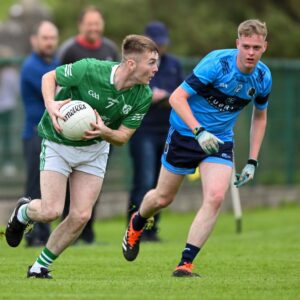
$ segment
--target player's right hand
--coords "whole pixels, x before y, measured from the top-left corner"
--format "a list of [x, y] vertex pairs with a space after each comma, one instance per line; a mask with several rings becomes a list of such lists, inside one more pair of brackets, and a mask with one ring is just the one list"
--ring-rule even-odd
[[61, 114], [60, 109], [62, 106], [71, 101], [71, 99], [66, 99], [68, 100], [56, 101], [51, 101], [47, 102], [47, 104], [46, 108], [50, 116], [54, 127], [57, 132], [60, 133], [62, 130], [59, 125], [57, 119], [57, 118], [64, 119], [64, 116]]
[[217, 153], [219, 150], [219, 144], [224, 144], [224, 142], [218, 138], [213, 134], [205, 130], [203, 131], [202, 131], [195, 137], [201, 147], [205, 153], [209, 155]]
[[257, 160], [251, 159], [249, 159], [246, 165], [243, 169], [241, 173], [242, 174], [236, 174], [236, 180], [234, 183], [234, 185], [238, 188], [254, 178], [255, 171], [258, 165], [258, 164]]
[[161, 89], [154, 87], [152, 90], [153, 95], [152, 98], [153, 103], [156, 103], [166, 99], [171, 95], [166, 91], [167, 90]]
[[92, 130], [86, 130], [83, 138], [87, 140], [92, 139], [99, 137], [100, 137], [103, 139], [104, 139], [103, 134], [104, 130], [107, 128], [98, 112], [97, 111], [95, 108], [94, 110], [96, 117], [96, 122], [91, 122], [90, 124], [92, 128]]

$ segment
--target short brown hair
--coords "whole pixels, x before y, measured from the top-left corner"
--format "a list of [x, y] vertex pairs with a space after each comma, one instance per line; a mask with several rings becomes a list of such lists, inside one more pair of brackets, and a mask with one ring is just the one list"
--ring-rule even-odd
[[122, 55], [123, 59], [127, 56], [131, 54], [141, 54], [148, 51], [151, 52], [155, 52], [159, 53], [157, 46], [154, 41], [147, 37], [142, 35], [136, 35], [132, 34], [125, 37], [122, 44]]
[[241, 23], [238, 28], [238, 35], [239, 39], [241, 36], [252, 36], [253, 34], [262, 35], [265, 39], [267, 36], [267, 30], [266, 23], [261, 21], [257, 19], [250, 19]]

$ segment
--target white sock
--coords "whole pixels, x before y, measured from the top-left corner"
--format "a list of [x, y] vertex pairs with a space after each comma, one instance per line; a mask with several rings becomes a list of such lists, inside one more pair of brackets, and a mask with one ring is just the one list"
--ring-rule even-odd
[[40, 264], [36, 261], [35, 262], [32, 266], [30, 270], [30, 272], [41, 273], [41, 268], [46, 268], [46, 267]]
[[19, 209], [18, 211], [17, 218], [21, 223], [26, 224], [30, 221], [30, 219], [27, 214], [27, 208], [28, 204], [23, 204]]

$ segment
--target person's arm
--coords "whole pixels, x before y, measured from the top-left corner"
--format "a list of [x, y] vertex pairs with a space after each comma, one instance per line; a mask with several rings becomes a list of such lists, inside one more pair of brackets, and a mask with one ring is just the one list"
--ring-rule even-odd
[[110, 143], [115, 146], [121, 146], [126, 143], [127, 143], [135, 131], [137, 129], [132, 129], [122, 125], [116, 130], [111, 129], [105, 125], [97, 111], [95, 109], [95, 111], [97, 118], [97, 123], [91, 123], [93, 130], [86, 131], [85, 134], [84, 138], [87, 140], [96, 138], [100, 136], [102, 139]]
[[188, 103], [189, 94], [181, 87], [179, 86], [171, 95], [169, 101], [169, 102], [171, 106], [176, 112], [180, 117], [187, 125], [191, 130], [193, 132], [195, 128], [200, 127], [201, 125], [194, 116], [190, 107]]
[[267, 123], [267, 109], [261, 110], [254, 107], [253, 109], [251, 126], [250, 133], [250, 143], [249, 158], [246, 165], [242, 170], [241, 174], [236, 174], [236, 180], [234, 184], [238, 187], [240, 187], [246, 183], [250, 180], [253, 179], [256, 168], [258, 165], [258, 161], [257, 163], [259, 153], [264, 136]]
[[169, 101], [171, 106], [176, 112], [180, 117], [187, 125], [195, 135], [195, 139], [197, 140], [200, 146], [206, 154], [210, 155], [219, 152], [219, 144], [225, 143], [219, 139], [213, 134], [209, 132], [203, 127], [201, 125], [195, 117], [192, 112], [187, 100], [188, 100], [189, 95], [182, 87], [178, 87], [171, 96]]
[[169, 97], [169, 93], [166, 90], [155, 87], [153, 87], [152, 90], [153, 95], [152, 98], [152, 103], [154, 103], [154, 104], [162, 101], [167, 99]]
[[260, 110], [254, 107], [253, 109], [251, 126], [250, 135], [250, 144], [249, 159], [252, 159], [257, 160], [261, 146], [264, 136], [267, 123], [267, 109], [261, 110]]
[[44, 100], [45, 106], [52, 120], [54, 127], [57, 132], [61, 132], [61, 129], [57, 121], [57, 118], [64, 119], [63, 115], [59, 112], [59, 109], [65, 104], [71, 100], [67, 99], [69, 100], [59, 101], [55, 101], [55, 96], [57, 85], [56, 80], [56, 76], [55, 71], [51, 71], [43, 75], [42, 80], [42, 92]]

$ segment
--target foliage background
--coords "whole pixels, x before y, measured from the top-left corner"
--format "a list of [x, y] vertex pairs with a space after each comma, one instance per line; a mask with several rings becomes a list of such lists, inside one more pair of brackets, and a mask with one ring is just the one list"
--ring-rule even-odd
[[[298, 137], [300, 133], [300, 121], [297, 117], [300, 112], [300, 104], [299, 100], [300, 86], [300, 0], [250, 0], [231, 1], [226, 0], [90, 0], [1, 0], [0, 5], [0, 24], [9, 19], [9, 9], [13, 4], [34, 1], [47, 6], [52, 11], [52, 19], [58, 26], [60, 30], [61, 42], [77, 33], [77, 19], [80, 12], [86, 5], [94, 5], [100, 8], [106, 20], [105, 35], [112, 39], [119, 45], [126, 34], [134, 33], [142, 33], [146, 23], [154, 19], [160, 20], [166, 23], [170, 29], [171, 40], [170, 51], [181, 58], [185, 68], [185, 72], [189, 73], [203, 55], [214, 49], [235, 47], [236, 31], [239, 23], [248, 18], [259, 18], [267, 23], [269, 31], [268, 39], [269, 43], [269, 50], [264, 54], [263, 61], [267, 63], [273, 74], [273, 89], [270, 99], [270, 106], [268, 116], [268, 127], [260, 156], [260, 167], [253, 184], [285, 184], [300, 183], [300, 156], [296, 154], [300, 146]], [[241, 115], [235, 128], [236, 142], [236, 164], [238, 170], [242, 168], [248, 155], [249, 141], [248, 137], [251, 109], [250, 104]], [[112, 182], [114, 174], [118, 174], [115, 179], [129, 187], [130, 176], [127, 175], [130, 164], [126, 147], [116, 150], [111, 166], [118, 165], [127, 173], [124, 177], [119, 168], [108, 173], [108, 182]], [[17, 112], [15, 128], [15, 156], [21, 166], [23, 162], [19, 137], [23, 114], [20, 108]], [[5, 182], [2, 186], [7, 187], [10, 182]]]
[[[235, 47], [236, 29], [238, 24], [246, 18], [259, 18], [267, 23], [269, 31], [269, 48], [264, 57], [277, 57], [294, 58], [299, 57], [300, 49], [300, 5], [299, 0], [287, 0], [283, 1], [275, 0], [243, 0], [239, 1], [223, 0], [119, 0], [67, 0], [63, 1], [57, 0], [39, 0], [52, 10], [53, 19], [59, 27], [61, 34], [61, 41], [77, 33], [77, 18], [82, 8], [88, 5], [95, 5], [101, 9], [106, 21], [105, 35], [113, 39], [116, 43], [120, 44], [124, 36], [130, 33], [142, 33], [145, 25], [148, 21], [155, 19], [163, 21], [169, 26], [172, 43], [171, 50], [179, 56], [201, 56], [214, 49]], [[5, 0], [0, 2], [0, 21], [8, 17], [8, 10], [11, 5], [20, 1]]]

